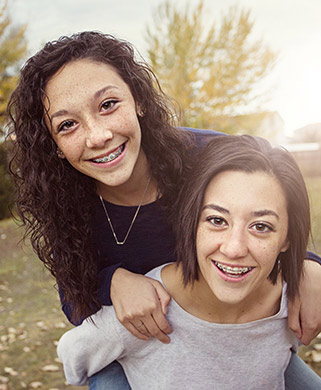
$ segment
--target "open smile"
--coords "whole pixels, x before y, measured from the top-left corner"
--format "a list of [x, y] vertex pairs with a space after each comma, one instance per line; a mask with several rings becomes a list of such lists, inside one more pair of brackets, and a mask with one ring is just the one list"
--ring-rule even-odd
[[124, 143], [112, 152], [109, 154], [103, 157], [94, 159], [90, 159], [95, 163], [103, 163], [110, 162], [114, 160], [120, 156], [124, 150], [125, 146], [125, 143]]
[[234, 278], [238, 278], [250, 272], [254, 267], [234, 267], [228, 266], [224, 264], [220, 263], [216, 261], [213, 261], [213, 262], [218, 269], [223, 273], [228, 276]]

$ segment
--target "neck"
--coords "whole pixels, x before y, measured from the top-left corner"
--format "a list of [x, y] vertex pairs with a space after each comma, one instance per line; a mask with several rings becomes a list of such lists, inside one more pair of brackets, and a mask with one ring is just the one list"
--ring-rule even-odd
[[[139, 156], [131, 176], [126, 182], [118, 186], [108, 186], [101, 183], [97, 183], [97, 193], [103, 197], [106, 200], [112, 203], [125, 206], [135, 206], [139, 205], [141, 201], [142, 205], [150, 203], [157, 199], [157, 183], [151, 176], [148, 163], [145, 155], [142, 151]], [[149, 180], [150, 180], [148, 187], [144, 193], [146, 186]], [[144, 197], [142, 202], [142, 197], [143, 193]]]
[[278, 313], [282, 291], [282, 282], [280, 277], [276, 285], [273, 285], [267, 280], [263, 287], [252, 296], [246, 298], [236, 304], [229, 304], [218, 300], [201, 275], [198, 281], [195, 281], [193, 285], [190, 282], [184, 289], [181, 266], [178, 267], [174, 264], [163, 269], [162, 278], [167, 290], [175, 301], [186, 311], [194, 316], [206, 321], [215, 323], [236, 324], [249, 322], [268, 317]]

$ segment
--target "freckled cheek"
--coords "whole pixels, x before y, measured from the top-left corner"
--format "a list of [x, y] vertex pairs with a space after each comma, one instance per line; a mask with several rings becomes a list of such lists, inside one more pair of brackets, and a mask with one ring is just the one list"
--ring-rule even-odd
[[[115, 115], [115, 125], [124, 126], [131, 128], [136, 127], [134, 128], [139, 127], [139, 122], [137, 116], [136, 111], [130, 111], [130, 112], [126, 110], [119, 113], [120, 114], [116, 117]], [[110, 119], [108, 118], [107, 118], [108, 120]]]
[[81, 157], [84, 149], [84, 148], [83, 142], [80, 142], [79, 138], [77, 141], [77, 138], [74, 142], [70, 142], [63, 144], [63, 143], [59, 146], [62, 151], [67, 159], [72, 161], [77, 160]]

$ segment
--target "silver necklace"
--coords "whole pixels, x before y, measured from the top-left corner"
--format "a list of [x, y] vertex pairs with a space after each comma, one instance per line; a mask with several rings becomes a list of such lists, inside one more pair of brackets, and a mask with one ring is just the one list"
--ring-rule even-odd
[[137, 208], [134, 215], [127, 232], [123, 240], [121, 241], [118, 240], [116, 233], [114, 229], [110, 218], [106, 208], [105, 204], [101, 195], [99, 195], [100, 200], [104, 209], [105, 213], [113, 235], [116, 243], [118, 245], [124, 245], [127, 239], [135, 221], [142, 205], [143, 200], [148, 187], [151, 180], [151, 176], [147, 183], [142, 196], [140, 203]]

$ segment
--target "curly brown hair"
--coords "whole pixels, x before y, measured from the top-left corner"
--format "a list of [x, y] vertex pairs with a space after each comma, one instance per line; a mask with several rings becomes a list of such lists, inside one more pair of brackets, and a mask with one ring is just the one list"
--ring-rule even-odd
[[[40, 259], [55, 277], [67, 303], [74, 306], [73, 321], [85, 317], [92, 313], [93, 306], [100, 307], [97, 295], [97, 270], [91, 240], [91, 221], [93, 198], [96, 194], [92, 179], [75, 170], [66, 160], [59, 159], [56, 153], [57, 147], [45, 123], [46, 113], [44, 103], [46, 83], [61, 67], [70, 62], [81, 59], [89, 59], [112, 66], [129, 87], [135, 101], [144, 110], [144, 116], [139, 118], [142, 134], [142, 147], [146, 155], [152, 175], [157, 181], [159, 194], [162, 194], [162, 204], [169, 210], [175, 199], [184, 174], [187, 145], [183, 138], [183, 134], [174, 127], [175, 111], [171, 102], [163, 93], [155, 75], [145, 62], [136, 60], [136, 52], [132, 45], [111, 35], [91, 31], [65, 36], [46, 44], [42, 50], [28, 60], [22, 69], [18, 85], [11, 97], [8, 108], [11, 120], [15, 151], [11, 160], [10, 167], [15, 179], [17, 194], [16, 204], [18, 216], [26, 227], [24, 238], [30, 237], [33, 247]], [[166, 154], [167, 158], [162, 160], [158, 157]]]

